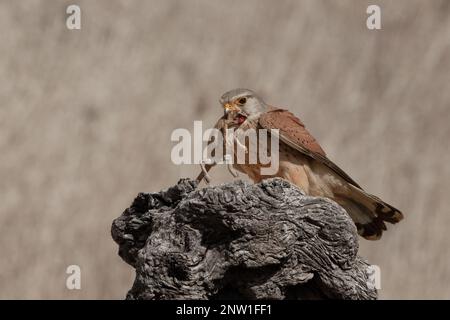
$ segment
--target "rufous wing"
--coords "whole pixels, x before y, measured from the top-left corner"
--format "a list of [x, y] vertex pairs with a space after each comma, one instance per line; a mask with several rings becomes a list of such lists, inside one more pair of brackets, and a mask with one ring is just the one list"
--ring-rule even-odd
[[386, 227], [384, 222], [396, 223], [403, 219], [403, 214], [397, 209], [381, 200], [377, 197], [367, 193], [351, 178], [341, 169], [326, 157], [325, 153], [313, 136], [309, 133], [302, 122], [290, 112], [286, 110], [271, 107], [270, 110], [261, 115], [259, 119], [259, 124], [263, 129], [279, 129], [278, 137], [281, 142], [286, 144], [295, 150], [313, 159], [322, 163], [350, 184], [347, 194], [339, 199], [335, 199], [345, 208], [357, 226], [358, 233], [367, 239], [376, 240], [380, 238]]
[[270, 130], [271, 129], [279, 129], [279, 140], [294, 149], [324, 164], [349, 183], [361, 189], [362, 189], [358, 184], [333, 162], [327, 158], [325, 153], [317, 141], [309, 132], [305, 127], [305, 126], [297, 117], [287, 110], [271, 107], [268, 111], [262, 114], [259, 119], [259, 125], [263, 128]]

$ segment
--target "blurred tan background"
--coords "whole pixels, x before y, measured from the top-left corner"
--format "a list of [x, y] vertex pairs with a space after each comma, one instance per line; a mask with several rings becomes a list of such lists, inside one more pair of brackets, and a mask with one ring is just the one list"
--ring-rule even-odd
[[[141, 191], [156, 191], [174, 184], [182, 176], [194, 177], [198, 171], [196, 166], [179, 167], [172, 164], [170, 134], [174, 128], [192, 128], [194, 119], [211, 126], [221, 113], [217, 98], [224, 92], [235, 87], [247, 87], [259, 92], [268, 103], [287, 107], [301, 117], [331, 158], [365, 188], [403, 211], [407, 219], [387, 232], [379, 242], [361, 241], [361, 254], [382, 269], [381, 298], [450, 298], [449, 234], [450, 153], [450, 1], [384, 1], [252, 0], [238, 1], [200, 0], [178, 1], [61, 1], [1, 0], [0, 8], [0, 298], [102, 298], [122, 299], [132, 284], [134, 273], [117, 255], [117, 247], [110, 237], [110, 225]], [[382, 10], [382, 31], [371, 31], [366, 28], [366, 9], [369, 4], [379, 4]], [[79, 264], [82, 272], [82, 290], [68, 291], [65, 286], [66, 266]], [[67, 31], [65, 9], [70, 4], [79, 4], [82, 11], [82, 30]], [[232, 180], [224, 168], [211, 172], [215, 183]]]

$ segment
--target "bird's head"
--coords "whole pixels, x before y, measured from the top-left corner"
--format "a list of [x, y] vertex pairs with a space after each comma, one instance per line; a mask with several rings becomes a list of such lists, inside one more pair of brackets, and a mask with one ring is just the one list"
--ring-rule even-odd
[[225, 117], [231, 116], [235, 123], [235, 124], [240, 125], [246, 121], [247, 119], [252, 120], [257, 119], [261, 113], [266, 112], [267, 106], [263, 100], [256, 95], [253, 91], [246, 89], [239, 88], [227, 92], [222, 95], [220, 99], [220, 103], [224, 109]]

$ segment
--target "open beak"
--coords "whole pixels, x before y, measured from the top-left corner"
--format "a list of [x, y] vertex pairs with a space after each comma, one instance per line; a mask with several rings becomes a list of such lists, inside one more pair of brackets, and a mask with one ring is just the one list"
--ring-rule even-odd
[[224, 109], [224, 114], [223, 118], [225, 119], [232, 120], [233, 125], [241, 125], [247, 118], [247, 116], [243, 114], [241, 109], [239, 107], [232, 103], [226, 103], [223, 105]]

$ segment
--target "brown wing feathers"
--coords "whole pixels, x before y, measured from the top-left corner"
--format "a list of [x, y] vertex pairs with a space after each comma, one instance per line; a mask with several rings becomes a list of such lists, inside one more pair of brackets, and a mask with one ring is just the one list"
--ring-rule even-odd
[[356, 182], [341, 169], [330, 160], [327, 158], [325, 153], [314, 137], [310, 134], [301, 121], [290, 112], [286, 110], [272, 107], [269, 111], [260, 116], [259, 123], [264, 129], [279, 129], [279, 139], [291, 147], [320, 162], [329, 167], [346, 181], [355, 186], [362, 189]]
[[261, 126], [267, 129], [280, 129], [280, 135], [287, 138], [300, 145], [303, 150], [324, 156], [326, 156], [324, 151], [313, 136], [307, 131], [303, 123], [297, 117], [287, 110], [273, 108], [272, 110], [261, 115], [259, 122]]
[[346, 198], [341, 199], [340, 204], [343, 205], [354, 221], [358, 228], [358, 232], [367, 239], [375, 240], [380, 238], [382, 233], [386, 228], [384, 221], [394, 223], [400, 221], [403, 217], [401, 212], [375, 196], [367, 193], [350, 177], [341, 169], [326, 157], [325, 153], [313, 136], [307, 131], [303, 123], [289, 111], [272, 107], [269, 111], [261, 115], [259, 121], [261, 127], [267, 129], [279, 129], [279, 140], [294, 149], [324, 164], [351, 185], [350, 191]]

